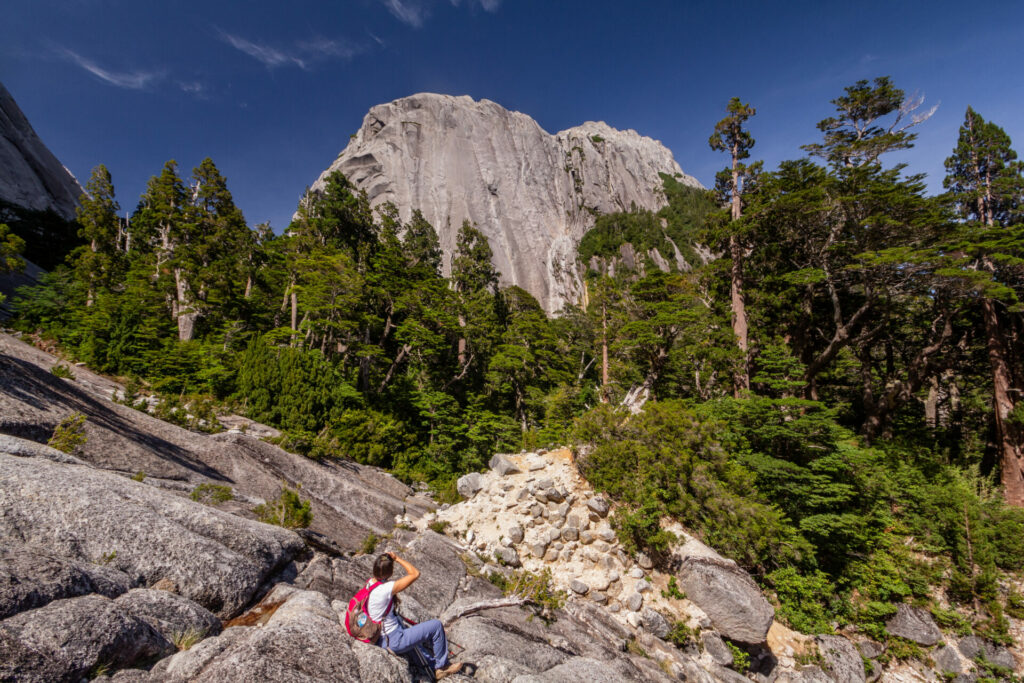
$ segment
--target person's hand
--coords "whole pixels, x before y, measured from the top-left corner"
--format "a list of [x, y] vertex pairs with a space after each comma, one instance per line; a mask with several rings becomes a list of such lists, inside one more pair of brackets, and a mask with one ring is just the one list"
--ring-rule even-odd
[[396, 553], [390, 551], [386, 553], [394, 562], [398, 559]]

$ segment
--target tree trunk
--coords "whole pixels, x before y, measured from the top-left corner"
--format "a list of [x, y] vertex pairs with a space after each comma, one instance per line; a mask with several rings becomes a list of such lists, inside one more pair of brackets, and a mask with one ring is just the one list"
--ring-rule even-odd
[[993, 405], [997, 447], [1000, 455], [1001, 477], [1005, 502], [1015, 507], [1024, 507], [1024, 451], [1022, 451], [1021, 428], [1012, 420], [1015, 404], [1011, 393], [1017, 389], [1013, 387], [1012, 374], [1007, 359], [1007, 351], [994, 301], [986, 298], [983, 303], [987, 340], [987, 347], [993, 378]]
[[179, 341], [188, 341], [193, 339], [195, 322], [198, 316], [193, 304], [190, 300], [190, 288], [182, 273], [180, 268], [175, 268], [174, 272], [176, 292], [175, 316], [179, 334]]
[[602, 379], [600, 399], [601, 403], [609, 403], [608, 393], [609, 381], [609, 365], [607, 335], [607, 315], [606, 304], [602, 301]]
[[[729, 246], [731, 262], [731, 301], [732, 325], [742, 357], [742, 367], [735, 377], [734, 384], [734, 396], [738, 398], [744, 393], [749, 391], [750, 386], [748, 360], [748, 322], [746, 314], [742, 271], [743, 259], [743, 248], [735, 234], [730, 234]], [[739, 151], [738, 142], [733, 144], [732, 155], [732, 181], [731, 218], [734, 223], [741, 218], [741, 192], [738, 166], [740, 149]]]

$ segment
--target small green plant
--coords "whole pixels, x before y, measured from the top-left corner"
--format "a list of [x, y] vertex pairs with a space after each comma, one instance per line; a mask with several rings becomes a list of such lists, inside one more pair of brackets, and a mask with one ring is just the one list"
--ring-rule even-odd
[[602, 143], [606, 140], [601, 136], [596, 134], [591, 136], [591, 141], [596, 144]]
[[516, 571], [511, 578], [502, 577], [497, 579], [494, 572], [486, 578], [501, 588], [506, 596], [520, 598], [524, 605], [534, 608], [534, 616], [538, 616], [546, 623], [551, 623], [555, 620], [554, 611], [564, 606], [567, 596], [566, 592], [554, 588], [552, 584], [552, 576], [550, 568], [545, 568], [542, 572], [536, 573], [524, 570]]
[[215, 505], [233, 500], [234, 496], [232, 489], [228, 486], [209, 483], [203, 483], [196, 486], [193, 490], [190, 495], [191, 500], [206, 504]]
[[65, 453], [71, 454], [88, 441], [84, 431], [85, 422], [87, 418], [84, 414], [75, 412], [63, 419], [56, 427], [47, 445]]
[[1006, 614], [1016, 619], [1024, 619], [1024, 597], [1018, 592], [1014, 590], [1007, 594], [1005, 610]]
[[979, 670], [984, 675], [978, 679], [979, 683], [982, 681], [990, 680], [994, 683], [1000, 681], [1007, 681], [1015, 683], [1021, 680], [1015, 676], [1013, 670], [990, 661], [981, 652], [974, 660]]
[[729, 641], [724, 641], [731, 652], [733, 656], [733, 662], [731, 666], [734, 670], [741, 674], [745, 674], [750, 666], [750, 654], [743, 650]]
[[667, 588], [661, 591], [662, 598], [671, 599], [677, 599], [681, 600], [686, 598], [685, 593], [679, 589], [676, 577], [671, 575], [668, 582]]
[[132, 476], [132, 480], [139, 482], [143, 482], [147, 476], [145, 472], [140, 470], [136, 474]]
[[205, 638], [207, 631], [204, 629], [190, 628], [184, 631], [171, 633], [171, 641], [179, 651], [187, 650]]
[[681, 649], [693, 643], [697, 632], [689, 627], [684, 621], [674, 621], [666, 639], [677, 647]]
[[86, 676], [88, 680], [92, 680], [109, 674], [111, 670], [111, 663], [106, 661], [102, 661], [96, 663], [89, 671]]
[[799, 666], [815, 665], [820, 667], [824, 667], [824, 659], [816, 643], [810, 642], [805, 652], [797, 652], [794, 656], [795, 661]]
[[310, 501], [300, 499], [297, 490], [293, 490], [283, 485], [280, 495], [275, 499], [253, 509], [260, 521], [288, 528], [305, 528], [309, 526], [313, 517]]
[[98, 564], [106, 566], [116, 559], [117, 555], [116, 550], [103, 554]]
[[444, 534], [446, 530], [450, 524], [450, 522], [446, 520], [435, 520], [435, 521], [428, 523], [428, 528], [436, 533]]
[[947, 610], [933, 605], [930, 611], [936, 622], [939, 627], [946, 630], [951, 630], [961, 637], [971, 635], [973, 631], [968, 620], [953, 610]]
[[630, 638], [626, 644], [627, 651], [635, 655], [647, 658], [648, 656], [647, 652], [640, 646], [634, 638]]
[[924, 654], [920, 646], [909, 640], [897, 637], [890, 637], [886, 651], [878, 659], [885, 661], [895, 660], [899, 661], [918, 660], [922, 658]]
[[66, 365], [60, 364], [55, 364], [50, 369], [51, 374], [57, 377], [65, 379], [74, 379], [74, 375]]
[[500, 589], [503, 593], [507, 593], [509, 589], [509, 579], [499, 572], [490, 572], [486, 577], [488, 581]]
[[367, 537], [363, 541], [360, 551], [363, 554], [370, 554], [375, 551], [381, 539], [374, 532], [370, 532]]

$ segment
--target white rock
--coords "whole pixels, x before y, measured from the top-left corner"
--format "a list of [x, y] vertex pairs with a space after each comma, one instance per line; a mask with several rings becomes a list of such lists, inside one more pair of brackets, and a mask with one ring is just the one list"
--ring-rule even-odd
[[490, 242], [503, 284], [517, 284], [533, 294], [549, 313], [559, 310], [564, 303], [579, 301], [582, 290], [581, 275], [575, 267], [577, 242], [594, 223], [591, 209], [607, 214], [633, 206], [654, 211], [665, 204], [659, 172], [676, 175], [683, 184], [700, 187], [696, 180], [684, 174], [663, 144], [630, 130], [620, 131], [595, 121], [551, 135], [525, 114], [509, 111], [492, 101], [423, 93], [373, 107], [344, 151], [313, 185], [314, 190], [323, 188], [328, 171], [341, 170], [357, 188], [366, 190], [374, 207], [389, 200], [397, 206], [402, 220], [409, 221], [412, 211], [418, 208], [438, 232], [445, 264], [450, 264], [458, 229], [465, 218], [479, 226]]

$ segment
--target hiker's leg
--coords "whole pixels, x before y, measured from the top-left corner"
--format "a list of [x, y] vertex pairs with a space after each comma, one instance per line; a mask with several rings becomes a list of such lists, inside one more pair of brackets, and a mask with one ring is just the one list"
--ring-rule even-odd
[[448, 646], [442, 623], [438, 620], [434, 619], [410, 627], [401, 632], [400, 642], [392, 636], [391, 641], [392, 650], [400, 654], [421, 643], [425, 644], [430, 652], [433, 665], [435, 669], [441, 669], [448, 665]]

